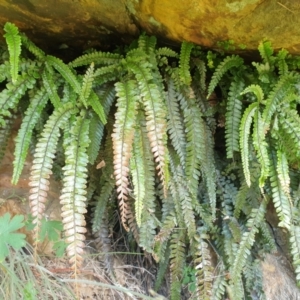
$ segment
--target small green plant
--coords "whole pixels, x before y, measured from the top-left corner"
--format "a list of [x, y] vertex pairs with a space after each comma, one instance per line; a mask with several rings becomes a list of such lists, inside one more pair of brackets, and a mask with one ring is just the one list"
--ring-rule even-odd
[[183, 279], [182, 283], [185, 285], [188, 285], [188, 289], [190, 293], [194, 293], [196, 289], [196, 272], [195, 268], [194, 268], [190, 266], [186, 266], [183, 271]]

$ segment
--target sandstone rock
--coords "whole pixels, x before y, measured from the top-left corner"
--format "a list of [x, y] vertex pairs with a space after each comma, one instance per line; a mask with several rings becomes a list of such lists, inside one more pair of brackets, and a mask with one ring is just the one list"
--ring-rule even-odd
[[[286, 48], [291, 52], [300, 54], [300, 21], [298, 17], [300, 13], [300, 4], [296, 1], [251, 0], [197, 0], [190, 1], [174, 0], [142, 0], [116, 0], [112, 1], [104, 0], [24, 0], [16, 1], [0, 0], [0, 28], [7, 21], [13, 22], [40, 46], [44, 48], [49, 48], [52, 52], [60, 48], [69, 47], [80, 51], [84, 48], [97, 47], [108, 49], [114, 43], [120, 44], [128, 41], [128, 38], [136, 37], [143, 30], [177, 44], [184, 40], [190, 41], [209, 48], [219, 48], [218, 42], [234, 41], [238, 49], [239, 45], [245, 46], [247, 51], [257, 49], [258, 43], [265, 38], [271, 41], [275, 49]], [[0, 29], [0, 35], [4, 32]]]

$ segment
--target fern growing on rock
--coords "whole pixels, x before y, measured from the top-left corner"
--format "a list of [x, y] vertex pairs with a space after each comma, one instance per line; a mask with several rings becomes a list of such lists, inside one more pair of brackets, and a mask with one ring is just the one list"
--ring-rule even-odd
[[[67, 63], [59, 58], [44, 53], [12, 24], [8, 23], [4, 27], [8, 51], [3, 54], [0, 63], [0, 79], [2, 86], [0, 93], [0, 156], [3, 151], [11, 125], [25, 98], [29, 99], [16, 140], [13, 181], [17, 184], [30, 146], [34, 148], [34, 157], [30, 177], [30, 189], [29, 201], [34, 221], [35, 245], [39, 243], [41, 224], [51, 187], [49, 179], [54, 171], [58, 152], [63, 152], [62, 184], [60, 200], [67, 254], [76, 277], [80, 271], [84, 257], [87, 205], [92, 205], [92, 229], [102, 250], [109, 251], [108, 229], [111, 210], [118, 208], [120, 215], [120, 225], [133, 236], [137, 244], [159, 263], [158, 276], [155, 286], [157, 291], [169, 267], [170, 279], [170, 299], [181, 299], [183, 288], [183, 268], [190, 264], [195, 270], [196, 297], [203, 299], [224, 299], [233, 295], [235, 299], [242, 299], [254, 293], [262, 293], [253, 274], [258, 270], [258, 253], [267, 253], [277, 245], [267, 225], [266, 212], [272, 202], [281, 226], [289, 232], [291, 252], [296, 274], [299, 282], [299, 209], [296, 199], [296, 188], [299, 184], [300, 149], [299, 76], [297, 61], [284, 50], [275, 55], [269, 42], [258, 45], [262, 61], [247, 65], [240, 56], [207, 53], [189, 42], [183, 42], [179, 53], [167, 47], [157, 47], [156, 38], [144, 34], [127, 48], [112, 53], [93, 50]], [[106, 253], [106, 264], [110, 274], [114, 274], [111, 257]], [[212, 95], [215, 91], [217, 100]]]

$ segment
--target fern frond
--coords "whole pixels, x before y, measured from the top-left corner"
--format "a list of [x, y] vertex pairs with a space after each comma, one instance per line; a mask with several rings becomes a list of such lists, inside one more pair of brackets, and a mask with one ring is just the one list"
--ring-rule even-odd
[[10, 117], [12, 113], [9, 111], [13, 109], [17, 106], [18, 102], [25, 93], [27, 90], [32, 88], [36, 81], [33, 77], [26, 75], [28, 74], [23, 74], [21, 75], [20, 75], [15, 83], [9, 83], [6, 85], [6, 89], [2, 90], [0, 94], [0, 125], [3, 121], [3, 117]]
[[162, 94], [157, 84], [152, 83], [152, 76], [150, 70], [150, 64], [145, 62], [139, 65], [133, 60], [127, 60], [128, 67], [129, 67], [135, 75], [138, 83], [142, 98], [142, 104], [145, 109], [148, 136], [157, 167], [159, 177], [160, 177], [166, 194], [168, 178], [168, 157], [166, 143], [166, 130], [167, 126], [165, 118], [165, 111], [164, 107], [165, 99], [162, 98]]
[[179, 74], [181, 82], [185, 85], [190, 86], [192, 80], [190, 72], [190, 57], [192, 49], [194, 46], [192, 43], [184, 41], [181, 45], [181, 48], [179, 60]]
[[47, 63], [51, 66], [55, 68], [62, 76], [71, 86], [77, 94], [79, 94], [81, 90], [80, 84], [79, 83], [76, 77], [71, 70], [66, 64], [64, 64], [62, 60], [53, 56], [47, 55], [46, 60]]
[[271, 160], [270, 169], [270, 181], [272, 193], [272, 200], [274, 204], [276, 211], [280, 221], [278, 225], [289, 230], [291, 225], [292, 219], [292, 213], [289, 200], [288, 197], [282, 188], [278, 175], [276, 171], [277, 167], [277, 158], [275, 153], [271, 153], [270, 156]]
[[167, 47], [161, 47], [156, 50], [156, 55], [161, 56], [172, 57], [177, 58], [178, 56], [177, 52], [174, 51]]
[[0, 126], [0, 163], [2, 159], [3, 159], [7, 145], [7, 143], [12, 131], [13, 121], [14, 118], [9, 118], [11, 119], [6, 119], [3, 126]]
[[206, 71], [207, 71], [206, 67], [205, 62], [199, 59], [193, 59], [193, 62], [198, 70], [199, 76], [199, 86], [202, 93], [204, 94], [206, 91], [207, 86], [206, 85]]
[[252, 92], [256, 97], [258, 102], [258, 103], [262, 103], [262, 102], [264, 99], [264, 94], [262, 89], [260, 85], [256, 84], [254, 84], [245, 88], [241, 93], [241, 95]]
[[141, 136], [136, 132], [134, 138], [132, 156], [130, 160], [130, 171], [132, 176], [132, 180], [134, 189], [135, 203], [134, 208], [135, 206], [135, 215], [137, 224], [140, 228], [141, 224], [141, 221], [144, 203], [145, 191], [145, 172], [143, 160], [143, 156]]
[[138, 97], [136, 93], [136, 81], [129, 81], [124, 83], [119, 82], [115, 84], [118, 99], [117, 102], [117, 110], [115, 117], [114, 131], [112, 135], [113, 142], [114, 164], [114, 173], [116, 181], [119, 203], [122, 224], [127, 231], [126, 218], [128, 207], [127, 203], [128, 193], [129, 162], [131, 154], [133, 138], [134, 138], [134, 128], [136, 120], [136, 109], [138, 101]]
[[250, 186], [251, 184], [249, 166], [249, 141], [250, 129], [253, 117], [258, 107], [258, 103], [252, 103], [252, 104], [248, 106], [243, 115], [240, 126], [240, 145], [242, 161], [245, 178], [247, 185]]
[[104, 52], [100, 52], [96, 51], [91, 53], [83, 55], [77, 58], [68, 65], [71, 67], [77, 67], [86, 65], [90, 65], [91, 63], [104, 65], [119, 64], [123, 56], [115, 53]]
[[206, 97], [209, 97], [214, 90], [223, 75], [230, 69], [234, 67], [238, 67], [243, 64], [243, 60], [241, 57], [234, 55], [226, 57], [220, 64], [219, 64], [214, 73], [209, 84], [207, 94], [208, 92], [208, 96]]
[[290, 231], [290, 238], [291, 252], [293, 260], [294, 269], [295, 269], [297, 283], [299, 283], [300, 281], [300, 226], [292, 225]]
[[211, 258], [207, 242], [204, 240], [209, 238], [205, 233], [195, 235], [195, 241], [193, 257], [198, 257], [194, 261], [196, 272], [196, 276], [197, 286], [196, 288], [198, 299], [202, 299], [207, 300], [211, 299], [212, 291], [212, 284], [213, 278], [211, 262]]
[[186, 153], [186, 144], [185, 131], [182, 118], [180, 112], [179, 104], [176, 98], [175, 89], [173, 80], [170, 79], [168, 82], [168, 91], [166, 99], [168, 113], [167, 116], [168, 121], [167, 124], [168, 133], [170, 134], [170, 138], [172, 142], [172, 144], [178, 155], [182, 166], [185, 167]]
[[53, 78], [53, 74], [52, 74], [46, 69], [45, 69], [42, 75], [43, 83], [43, 85], [47, 92], [52, 104], [56, 110], [61, 105], [61, 101], [59, 96], [58, 95], [57, 91], [58, 79], [54, 84]]
[[86, 108], [87, 106], [87, 101], [91, 93], [92, 86], [94, 78], [94, 63], [91, 63], [90, 67], [87, 70], [83, 78], [83, 81], [81, 89], [79, 96], [79, 98], [82, 103]]
[[271, 43], [268, 41], [264, 41], [259, 44], [258, 49], [261, 56], [261, 57], [265, 63], [269, 63], [270, 65], [272, 64], [272, 60], [273, 50]]
[[33, 54], [40, 60], [42, 61], [45, 60], [45, 55], [44, 51], [43, 51], [39, 48], [31, 41], [28, 38], [24, 33], [20, 33], [22, 44], [23, 45]]
[[31, 140], [32, 133], [34, 128], [40, 117], [41, 112], [44, 108], [48, 100], [48, 95], [45, 89], [42, 88], [37, 92], [31, 100], [30, 104], [25, 113], [25, 117], [24, 117], [20, 128], [17, 135], [16, 140], [13, 165], [14, 165], [12, 180], [12, 183], [15, 184], [17, 183], [21, 174], [25, 161], [27, 155]]
[[166, 251], [164, 253], [164, 259], [160, 261], [158, 268], [158, 269], [154, 286], [154, 290], [157, 291], [160, 287], [165, 277], [166, 272], [169, 266], [170, 254], [170, 247], [168, 246]]
[[251, 247], [252, 247], [255, 241], [255, 235], [258, 231], [260, 225], [264, 217], [266, 210], [266, 200], [263, 200], [258, 209], [253, 208], [249, 219], [248, 220], [246, 225], [249, 230], [243, 233], [242, 239], [237, 252], [235, 256], [235, 259], [231, 268], [230, 272], [232, 280], [234, 284], [239, 280], [243, 267], [244, 268], [248, 255], [249, 257]]
[[222, 300], [226, 291], [227, 284], [225, 274], [225, 267], [222, 261], [219, 264], [219, 270], [218, 274], [215, 279], [213, 283], [212, 292], [212, 299], [217, 300]]
[[173, 299], [181, 299], [181, 280], [183, 273], [182, 271], [184, 267], [185, 259], [185, 240], [184, 235], [185, 231], [181, 229], [177, 230], [172, 235], [170, 243], [170, 247], [171, 251], [170, 256], [170, 265], [171, 281], [171, 285], [170, 289], [171, 293], [170, 298]]
[[65, 240], [68, 245], [66, 251], [73, 269], [76, 277], [83, 260], [84, 244], [86, 228], [86, 223], [84, 215], [87, 211], [86, 206], [87, 167], [88, 161], [88, 156], [86, 152], [89, 142], [90, 142], [88, 134], [89, 128], [89, 120], [84, 117], [85, 112], [82, 111], [81, 115], [77, 117], [68, 137], [64, 142], [65, 146], [65, 153], [66, 161], [63, 170], [64, 175], [63, 180], [63, 187], [61, 192], [60, 201], [62, 213], [62, 221], [64, 228], [64, 232]]
[[283, 191], [289, 199], [291, 203], [290, 188], [290, 183], [289, 168], [287, 158], [285, 153], [279, 150], [277, 152], [277, 166], [276, 170], [277, 170], [278, 177], [281, 187]]
[[289, 94], [290, 91], [294, 88], [297, 81], [299, 81], [299, 75], [292, 73], [288, 73], [287, 75], [281, 76], [271, 92], [269, 94], [267, 99], [266, 100], [266, 104], [265, 108], [263, 112], [264, 128], [265, 131], [268, 130], [270, 125], [271, 119], [273, 115], [277, 110], [278, 106], [285, 96]]
[[270, 231], [269, 225], [265, 222], [261, 222], [260, 226], [259, 224], [259, 229], [262, 235], [265, 246], [263, 247], [268, 247], [269, 252], [274, 252], [278, 249], [277, 248], [273, 234]]
[[106, 116], [104, 109], [98, 97], [95, 92], [92, 91], [90, 96], [88, 99], [88, 105], [91, 106], [94, 111], [98, 116], [101, 121], [104, 125], [107, 123]]
[[36, 224], [34, 231], [35, 232], [34, 239], [37, 244], [38, 240], [41, 222], [45, 208], [45, 204], [47, 200], [47, 192], [49, 189], [49, 178], [52, 172], [51, 170], [58, 140], [60, 133], [59, 129], [66, 123], [71, 114], [76, 112], [72, 104], [67, 104], [53, 112], [45, 125], [35, 149], [35, 150], [29, 185], [31, 187], [29, 199], [31, 212], [34, 219], [32, 223]]
[[257, 157], [261, 167], [261, 174], [259, 180], [259, 188], [263, 188], [265, 181], [269, 176], [270, 160], [269, 162], [268, 148], [267, 141], [266, 143], [264, 132], [263, 121], [260, 112], [257, 110], [254, 117], [253, 136], [253, 144], [257, 154]]
[[19, 59], [21, 52], [21, 38], [19, 34], [18, 28], [13, 24], [9, 22], [7, 22], [4, 27], [4, 31], [6, 32], [4, 35], [7, 44], [10, 57], [9, 56], [10, 64], [10, 72], [13, 84], [14, 83], [16, 83], [18, 77], [19, 63]]

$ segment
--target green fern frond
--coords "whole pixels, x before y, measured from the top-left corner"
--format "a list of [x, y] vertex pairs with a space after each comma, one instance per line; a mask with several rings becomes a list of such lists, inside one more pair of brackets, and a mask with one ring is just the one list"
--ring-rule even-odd
[[227, 158], [233, 158], [234, 151], [239, 152], [239, 127], [241, 119], [242, 109], [242, 103], [239, 95], [240, 95], [244, 87], [244, 82], [238, 78], [234, 78], [230, 86], [229, 91], [227, 102], [226, 113], [225, 117], [226, 119], [225, 124], [225, 128], [226, 148]]
[[45, 88], [52, 103], [55, 109], [58, 109], [61, 104], [61, 102], [60, 97], [59, 97], [57, 92], [57, 88], [59, 84], [58, 80], [58, 78], [54, 84], [53, 77], [53, 76], [55, 76], [45, 69], [42, 75], [43, 83], [44, 88]]
[[83, 78], [83, 81], [81, 89], [79, 96], [79, 98], [82, 103], [86, 108], [87, 106], [87, 101], [91, 93], [93, 81], [94, 79], [94, 63], [91, 63], [90, 67], [87, 70]]
[[161, 179], [166, 194], [168, 179], [168, 158], [166, 142], [166, 130], [167, 126], [164, 105], [165, 101], [158, 84], [152, 83], [152, 77], [150, 70], [150, 64], [145, 62], [141, 64], [137, 64], [134, 60], [128, 60], [127, 65], [132, 71], [134, 73], [138, 83], [141, 95], [142, 104], [145, 110], [148, 135], [153, 155], [157, 164], [158, 175]]
[[272, 62], [273, 49], [271, 43], [272, 42], [266, 41], [259, 43], [258, 49], [261, 56], [261, 57], [265, 63], [269, 63], [271, 66]]
[[44, 108], [49, 98], [46, 90], [42, 88], [37, 92], [31, 100], [30, 104], [25, 113], [25, 116], [22, 121], [21, 127], [18, 132], [15, 142], [16, 142], [15, 146], [14, 159], [13, 163], [14, 167], [13, 171], [12, 182], [13, 184], [17, 184], [23, 168], [28, 151], [30, 144], [33, 130], [40, 117], [41, 112]]
[[100, 64], [101, 65], [119, 64], [123, 56], [115, 53], [103, 52], [101, 52], [96, 51], [91, 53], [83, 55], [77, 58], [68, 65], [73, 68], [86, 65], [91, 65], [89, 64], [93, 63], [96, 65]]
[[43, 51], [39, 48], [31, 41], [30, 41], [24, 33], [22, 33], [21, 35], [20, 33], [22, 44], [23, 45], [33, 54], [40, 60], [43, 61], [45, 60], [45, 55], [44, 51]]
[[34, 239], [37, 243], [38, 240], [41, 222], [45, 208], [45, 204], [47, 200], [47, 192], [49, 189], [49, 178], [52, 172], [51, 170], [58, 140], [60, 133], [59, 129], [62, 128], [69, 118], [71, 114], [75, 114], [76, 111], [73, 105], [69, 103], [61, 107], [52, 114], [45, 125], [35, 149], [33, 163], [31, 169], [31, 173], [29, 185], [31, 187], [29, 199], [30, 203], [31, 213], [34, 219], [32, 223], [36, 224], [34, 230], [35, 234]]
[[236, 218], [232, 217], [229, 217], [228, 227], [232, 235], [233, 239], [235, 243], [239, 243], [241, 240], [241, 235], [242, 233], [241, 228]]
[[219, 64], [214, 73], [209, 84], [208, 91], [207, 90], [208, 96], [206, 97], [209, 97], [214, 90], [223, 75], [230, 69], [234, 67], [238, 67], [243, 64], [243, 60], [241, 57], [234, 55], [226, 57], [220, 64]]
[[265, 222], [261, 222], [260, 226], [259, 224], [259, 229], [262, 235], [265, 246], [263, 247], [268, 247], [269, 252], [274, 252], [278, 249], [277, 248], [273, 234], [270, 232], [270, 228], [269, 225]]
[[170, 79], [168, 82], [168, 91], [166, 99], [168, 113], [167, 115], [168, 123], [167, 128], [172, 144], [178, 155], [182, 166], [185, 167], [186, 153], [186, 144], [185, 131], [182, 118], [180, 112], [179, 105], [176, 96], [174, 84], [173, 80]]
[[194, 63], [198, 71], [199, 75], [199, 86], [202, 93], [205, 93], [207, 87], [206, 84], [206, 71], [207, 71], [206, 67], [205, 62], [199, 59], [193, 59], [193, 63]]
[[226, 291], [227, 284], [225, 274], [225, 268], [223, 262], [219, 263], [219, 270], [218, 274], [214, 280], [212, 290], [212, 299], [217, 300], [222, 300]]
[[113, 78], [119, 77], [120, 79], [122, 72], [122, 66], [121, 66], [118, 64], [114, 64], [112, 65], [106, 66], [99, 68], [96, 69], [94, 74], [94, 78], [101, 77], [102, 81], [105, 77], [107, 77], [107, 81], [111, 81], [111, 76], [115, 76]]
[[10, 56], [9, 58], [10, 62], [10, 72], [13, 84], [14, 83], [16, 83], [18, 76], [19, 64], [19, 60], [21, 52], [21, 38], [19, 34], [18, 28], [13, 24], [9, 22], [7, 22], [4, 27], [4, 31], [6, 32], [4, 35], [6, 42], [7, 43]]
[[258, 209], [253, 208], [249, 219], [248, 220], [246, 225], [249, 231], [243, 232], [242, 239], [237, 252], [235, 255], [235, 259], [231, 268], [230, 272], [232, 280], [234, 284], [239, 280], [241, 273], [246, 263], [247, 258], [250, 254], [250, 250], [253, 245], [255, 241], [255, 235], [258, 231], [260, 225], [264, 217], [266, 210], [266, 200], [263, 200]]
[[297, 283], [299, 284], [300, 280], [300, 226], [292, 225], [290, 231], [290, 238], [291, 252], [293, 260], [294, 269], [295, 269]]
[[90, 96], [88, 99], [88, 105], [91, 106], [94, 111], [98, 116], [101, 121], [104, 125], [107, 123], [106, 116], [104, 109], [96, 93], [92, 91]]
[[181, 299], [181, 280], [183, 273], [182, 271], [184, 267], [185, 259], [185, 240], [184, 236], [185, 230], [179, 229], [172, 234], [170, 244], [171, 253], [170, 254], [170, 270], [171, 276], [170, 299], [175, 299], [173, 300]]
[[83, 260], [84, 242], [85, 238], [84, 234], [86, 231], [86, 223], [84, 215], [87, 211], [86, 206], [87, 167], [88, 161], [88, 156], [86, 152], [88, 146], [90, 142], [88, 133], [89, 129], [89, 120], [84, 118], [85, 112], [82, 111], [81, 115], [77, 117], [68, 137], [64, 142], [65, 146], [65, 154], [66, 160], [63, 169], [64, 176], [63, 179], [63, 187], [61, 192], [60, 201], [62, 213], [62, 221], [64, 228], [64, 232], [65, 240], [68, 245], [66, 250], [75, 275], [77, 275]]
[[143, 205], [145, 194], [145, 173], [143, 161], [143, 157], [142, 146], [141, 136], [136, 132], [134, 138], [132, 156], [130, 162], [130, 171], [132, 175], [132, 180], [134, 189], [135, 203], [135, 215], [137, 224], [140, 228], [141, 224], [141, 221], [143, 209]]
[[253, 136], [253, 144], [257, 154], [257, 157], [261, 167], [261, 174], [259, 180], [259, 188], [263, 188], [265, 181], [269, 176], [270, 170], [269, 172], [270, 164], [268, 152], [268, 146], [264, 136], [263, 120], [262, 119], [260, 112], [257, 110], [254, 117]]
[[194, 46], [192, 43], [184, 41], [181, 45], [181, 48], [179, 60], [179, 74], [181, 82], [185, 85], [190, 86], [192, 80], [190, 72], [190, 58], [191, 52]]
[[282, 76], [287, 74], [289, 70], [288, 63], [287, 65], [286, 59], [288, 55], [288, 51], [284, 49], [282, 49], [277, 53], [276, 60], [276, 64], [278, 68], [279, 75]]
[[254, 84], [245, 88], [241, 93], [241, 95], [243, 95], [247, 93], [252, 93], [256, 96], [258, 103], [262, 103], [264, 99], [264, 94], [262, 89], [260, 85], [256, 84]]
[[4, 123], [3, 126], [0, 126], [0, 163], [3, 158], [6, 150], [8, 140], [10, 136], [12, 131], [13, 121], [14, 118], [9, 118], [11, 119], [7, 119], [2, 123]]
[[263, 112], [264, 128], [265, 131], [268, 130], [270, 125], [271, 119], [274, 114], [277, 110], [279, 104], [282, 102], [286, 95], [288, 95], [295, 87], [296, 82], [299, 81], [299, 76], [296, 74], [292, 73], [288, 73], [287, 75], [281, 76], [271, 92], [269, 94], [267, 99], [266, 100], [266, 106]]
[[177, 52], [174, 51], [167, 47], [161, 47], [156, 50], [156, 55], [161, 56], [171, 57], [178, 58], [178, 56]]
[[64, 64], [62, 60], [53, 56], [47, 55], [46, 60], [47, 63], [51, 66], [55, 68], [62, 76], [71, 86], [77, 94], [79, 94], [81, 90], [80, 84], [79, 83], [76, 77], [71, 70], [66, 64]]
[[90, 121], [89, 132], [89, 137], [91, 141], [91, 143], [90, 143], [87, 151], [89, 159], [89, 163], [92, 165], [94, 164], [99, 152], [100, 147], [103, 135], [104, 126], [103, 125], [98, 116], [94, 113], [93, 113]]
[[6, 89], [2, 90], [0, 94], [0, 125], [3, 121], [3, 117], [10, 117], [12, 113], [9, 111], [13, 109], [17, 106], [18, 102], [28, 89], [34, 88], [33, 87], [36, 81], [33, 77], [26, 75], [28, 74], [23, 74], [21, 75], [20, 75], [15, 83], [9, 83], [6, 85]]
[[289, 168], [287, 158], [285, 153], [279, 150], [277, 152], [277, 168], [276, 168], [278, 176], [279, 181], [282, 189], [286, 195], [290, 200], [291, 203], [290, 188], [290, 183]]
[[115, 84], [118, 99], [117, 100], [117, 110], [115, 117], [114, 131], [112, 135], [113, 142], [114, 164], [114, 172], [116, 181], [122, 225], [128, 230], [126, 223], [126, 219], [128, 208], [127, 200], [128, 196], [128, 186], [129, 164], [134, 136], [134, 130], [136, 119], [136, 111], [138, 100], [138, 96], [136, 93], [136, 81], [129, 81], [124, 83], [119, 82]]
[[270, 156], [270, 162], [271, 160], [270, 169], [270, 181], [272, 193], [272, 200], [274, 204], [276, 211], [280, 221], [278, 225], [279, 226], [285, 228], [289, 230], [291, 225], [292, 219], [292, 213], [289, 200], [288, 197], [282, 188], [278, 175], [276, 171], [277, 167], [277, 162], [278, 158], [277, 158], [275, 153], [271, 153]]
[[157, 291], [160, 287], [162, 283], [165, 278], [165, 275], [167, 271], [169, 266], [170, 254], [170, 247], [168, 246], [166, 251], [164, 253], [164, 259], [160, 261], [158, 268], [158, 269], [154, 286], [154, 290]]
[[253, 117], [258, 107], [258, 103], [252, 103], [252, 104], [248, 106], [243, 115], [240, 126], [240, 145], [242, 161], [245, 178], [247, 185], [250, 186], [251, 184], [250, 174], [249, 167], [249, 141], [250, 129], [252, 122]]
[[196, 276], [197, 286], [196, 288], [198, 299], [202, 299], [207, 300], [211, 299], [212, 293], [212, 284], [213, 278], [210, 251], [209, 251], [207, 242], [204, 240], [208, 239], [208, 235], [204, 233], [199, 234], [195, 235], [193, 257], [197, 257], [194, 259], [194, 263], [196, 271]]

